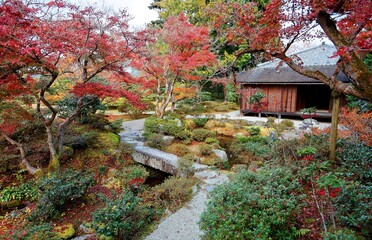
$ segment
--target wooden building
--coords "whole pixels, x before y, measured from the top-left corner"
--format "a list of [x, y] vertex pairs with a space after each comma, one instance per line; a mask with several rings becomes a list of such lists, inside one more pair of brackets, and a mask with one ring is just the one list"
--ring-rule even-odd
[[[249, 102], [251, 95], [255, 93], [260, 88], [265, 94], [268, 104], [262, 108], [261, 113], [273, 115], [286, 115], [301, 116], [301, 109], [312, 107], [317, 107], [317, 116], [329, 118], [331, 114], [332, 101], [330, 88], [318, 80], [301, 75], [290, 68], [284, 63], [282, 66], [278, 67], [280, 60], [276, 60], [260, 64], [255, 68], [248, 71], [237, 74], [237, 82], [241, 84], [241, 97], [240, 99], [241, 113], [246, 114], [254, 113], [254, 107]], [[335, 70], [338, 58], [330, 58], [337, 49], [333, 46], [324, 44], [296, 53], [303, 63], [303, 67], [307, 69], [316, 70], [320, 71], [328, 76], [332, 76]], [[337, 77], [338, 80], [347, 82], [348, 78], [345, 74], [341, 73]]]

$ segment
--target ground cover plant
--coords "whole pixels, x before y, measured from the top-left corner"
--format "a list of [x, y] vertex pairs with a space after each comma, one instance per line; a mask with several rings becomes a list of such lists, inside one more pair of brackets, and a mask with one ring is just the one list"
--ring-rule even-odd
[[[341, 141], [338, 150], [338, 162], [334, 164], [328, 160], [327, 134], [309, 134], [301, 139], [271, 142], [262, 143], [270, 148], [266, 150], [267, 154], [258, 165], [248, 171], [243, 170], [227, 184], [219, 187], [211, 193], [212, 198], [202, 216], [200, 223], [201, 228], [206, 232], [205, 239], [225, 239], [233, 236], [238, 239], [264, 239], [271, 238], [310, 239], [324, 238], [329, 239], [369, 239], [372, 233], [370, 229], [371, 219], [371, 186], [370, 169], [372, 148], [364, 143], [349, 138]], [[242, 143], [249, 143], [249, 137], [245, 137], [238, 140]], [[280, 216], [275, 214], [289, 214]], [[280, 174], [284, 175], [276, 179]], [[363, 151], [363, 156], [359, 155]], [[285, 207], [290, 207], [283, 211]], [[281, 181], [289, 181], [285, 183]]]

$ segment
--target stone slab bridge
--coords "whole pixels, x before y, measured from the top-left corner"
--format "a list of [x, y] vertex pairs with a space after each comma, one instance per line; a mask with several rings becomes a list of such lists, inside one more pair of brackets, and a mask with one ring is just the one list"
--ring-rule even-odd
[[[127, 130], [120, 133], [121, 141], [129, 144], [133, 146], [133, 151], [132, 156], [135, 162], [145, 165], [164, 172], [168, 173], [172, 175], [181, 175], [177, 168], [178, 157], [173, 154], [164, 152], [160, 150], [146, 146], [144, 146], [144, 141], [142, 135], [142, 131], [134, 130]], [[194, 163], [193, 168], [194, 166], [195, 172], [200, 172], [208, 169], [209, 167], [205, 165]]]

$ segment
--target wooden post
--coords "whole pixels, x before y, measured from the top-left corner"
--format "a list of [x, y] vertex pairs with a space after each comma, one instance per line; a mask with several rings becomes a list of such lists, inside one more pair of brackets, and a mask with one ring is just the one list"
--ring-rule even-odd
[[336, 145], [337, 141], [338, 123], [339, 114], [340, 104], [340, 93], [334, 90], [333, 89], [331, 95], [333, 100], [332, 103], [332, 113], [331, 130], [330, 143], [330, 147], [329, 149], [330, 153], [329, 158], [331, 162], [334, 162], [336, 158]]

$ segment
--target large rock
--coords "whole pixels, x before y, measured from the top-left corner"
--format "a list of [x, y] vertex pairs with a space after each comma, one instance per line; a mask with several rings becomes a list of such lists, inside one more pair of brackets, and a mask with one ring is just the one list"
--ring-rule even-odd
[[222, 161], [226, 162], [228, 161], [228, 157], [226, 152], [222, 150], [216, 149], [211, 150], [213, 151], [215, 155], [221, 159]]

